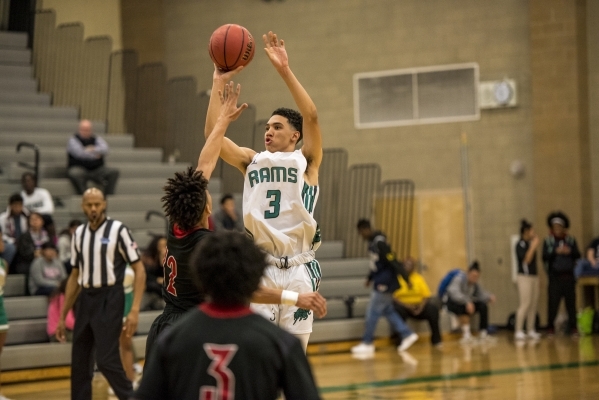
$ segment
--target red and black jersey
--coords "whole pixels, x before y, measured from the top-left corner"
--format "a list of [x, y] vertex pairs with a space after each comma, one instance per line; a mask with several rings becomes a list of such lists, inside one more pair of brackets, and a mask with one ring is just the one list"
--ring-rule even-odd
[[134, 398], [142, 400], [161, 399], [192, 400], [277, 399], [281, 390], [287, 400], [311, 400], [320, 398], [307, 360], [299, 340], [258, 315], [254, 314], [246, 307], [226, 310], [218, 309], [214, 305], [206, 303], [184, 315], [178, 322], [163, 333], [157, 341], [145, 365], [141, 384]]
[[192, 269], [190, 263], [191, 256], [195, 247], [201, 240], [206, 235], [212, 232], [202, 228], [186, 232], [181, 230], [175, 225], [170, 225], [167, 238], [167, 250], [165, 258], [163, 261], [164, 277], [162, 288], [163, 298], [168, 305], [183, 311], [186, 311], [201, 303], [204, 298], [195, 284], [193, 280]]

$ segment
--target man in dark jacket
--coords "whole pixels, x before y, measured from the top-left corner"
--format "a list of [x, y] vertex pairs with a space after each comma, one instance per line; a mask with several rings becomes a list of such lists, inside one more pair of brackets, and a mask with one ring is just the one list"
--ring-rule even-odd
[[543, 259], [549, 280], [548, 289], [548, 333], [553, 334], [555, 330], [554, 323], [562, 297], [564, 298], [568, 316], [568, 333], [577, 334], [576, 326], [575, 289], [574, 269], [576, 262], [581, 256], [577, 243], [574, 237], [568, 234], [567, 230], [569, 227], [569, 219], [563, 212], [557, 211], [548, 215], [547, 222], [550, 232], [549, 236], [545, 238], [543, 245]]
[[368, 309], [366, 315], [366, 329], [361, 344], [351, 348], [352, 354], [367, 355], [373, 354], [375, 349], [373, 344], [374, 332], [378, 321], [382, 315], [387, 319], [395, 331], [401, 335], [402, 341], [398, 349], [400, 353], [406, 350], [418, 340], [418, 335], [410, 329], [394, 308], [393, 294], [399, 287], [398, 275], [399, 273], [410, 286], [409, 276], [401, 264], [396, 259], [383, 233], [379, 231], [373, 231], [370, 222], [362, 218], [357, 225], [358, 232], [369, 243], [370, 269], [366, 284], [373, 283], [373, 289]]
[[116, 169], [105, 167], [104, 158], [107, 154], [109, 149], [107, 144], [104, 139], [93, 134], [92, 125], [89, 120], [82, 120], [79, 125], [78, 132], [71, 137], [67, 143], [68, 163], [68, 176], [79, 194], [83, 194], [87, 188], [87, 182], [91, 180], [103, 186], [105, 196], [106, 195], [114, 194], [117, 181], [120, 172]]

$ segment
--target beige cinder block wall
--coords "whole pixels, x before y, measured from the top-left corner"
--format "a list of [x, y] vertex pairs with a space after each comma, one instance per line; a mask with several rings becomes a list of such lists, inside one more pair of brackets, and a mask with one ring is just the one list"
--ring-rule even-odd
[[37, 8], [55, 9], [56, 13], [56, 19], [57, 25], [63, 23], [82, 22], [85, 28], [84, 32], [85, 38], [92, 36], [102, 36], [106, 35], [112, 37], [113, 50], [118, 50], [122, 49], [121, 18], [120, 0], [37, 0]]
[[599, 2], [595, 1], [587, 1], [586, 8], [586, 20], [588, 55], [588, 64], [589, 112], [589, 131], [590, 141], [589, 148], [590, 152], [591, 176], [593, 223], [593, 236], [599, 235], [599, 39]]
[[[531, 62], [531, 46], [538, 46], [531, 31], [531, 5], [519, 0], [492, 1], [396, 0], [336, 0], [271, 2], [255, 0], [232, 0], [225, 2], [177, 0], [123, 0], [123, 24], [129, 35], [128, 43], [137, 43], [141, 59], [160, 60], [159, 32], [148, 33], [148, 29], [164, 29], [164, 59], [170, 77], [185, 75], [195, 76], [201, 88], [210, 88], [212, 67], [207, 50], [208, 39], [215, 28], [226, 23], [238, 23], [248, 28], [258, 39], [262, 33], [273, 30], [286, 39], [292, 68], [317, 103], [326, 147], [344, 147], [349, 151], [350, 163], [377, 162], [382, 166], [383, 179], [412, 178], [419, 190], [452, 190], [461, 188], [460, 135], [467, 134], [472, 205], [473, 253], [482, 263], [484, 284], [500, 299], [491, 312], [492, 323], [504, 323], [517, 306], [517, 293], [510, 279], [510, 254], [509, 235], [517, 232], [519, 221], [523, 216], [541, 224], [538, 215], [545, 214], [545, 203], [539, 203], [534, 190], [543, 186], [537, 182], [537, 169], [545, 165], [543, 153], [535, 149], [533, 130], [533, 104]], [[455, 63], [478, 62], [482, 81], [508, 77], [517, 80], [519, 105], [512, 109], [482, 111], [480, 120], [473, 122], [358, 130], [353, 126], [353, 100], [352, 75], [360, 72]], [[257, 105], [257, 118], [266, 118], [276, 106], [293, 106], [293, 101], [259, 47], [252, 63], [237, 79], [243, 84], [243, 100]], [[510, 174], [509, 167], [513, 160], [522, 161], [527, 169], [525, 175], [517, 180]], [[569, 181], [571, 177], [558, 174], [556, 181]], [[563, 115], [563, 108], [554, 107], [552, 113]], [[535, 102], [544, 102], [543, 98], [535, 96]], [[580, 200], [571, 207], [582, 207]], [[144, 19], [141, 7], [149, 14]]]

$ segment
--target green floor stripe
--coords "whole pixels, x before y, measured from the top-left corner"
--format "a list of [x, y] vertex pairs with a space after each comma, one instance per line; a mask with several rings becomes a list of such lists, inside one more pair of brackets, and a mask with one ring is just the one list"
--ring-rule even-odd
[[354, 391], [362, 389], [387, 387], [394, 386], [401, 386], [418, 383], [456, 380], [477, 377], [512, 374], [528, 372], [535, 372], [551, 370], [558, 370], [599, 366], [599, 360], [575, 362], [570, 363], [545, 365], [528, 367], [478, 371], [466, 373], [462, 373], [432, 376], [426, 376], [394, 380], [389, 380], [348, 385], [338, 386], [333, 386], [320, 388], [320, 392], [324, 394], [348, 391]]

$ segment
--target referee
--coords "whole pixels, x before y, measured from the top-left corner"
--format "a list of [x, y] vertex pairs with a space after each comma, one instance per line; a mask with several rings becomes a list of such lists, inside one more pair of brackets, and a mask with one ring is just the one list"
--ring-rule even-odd
[[[109, 219], [105, 216], [106, 201], [101, 191], [92, 187], [83, 194], [82, 208], [88, 219], [87, 223], [78, 227], [71, 241], [71, 262], [73, 268], [66, 287], [66, 296], [56, 334], [57, 339], [62, 342], [66, 341], [65, 330], [65, 317], [78, 298], [73, 338], [71, 370], [71, 400], [88, 400], [92, 398], [91, 386], [93, 375], [94, 360], [93, 349], [98, 368], [106, 378], [120, 400], [128, 399], [132, 393], [132, 384], [126, 377], [119, 355], [119, 338], [121, 330], [125, 329], [129, 338], [136, 331], [141, 300], [145, 287], [145, 271], [134, 241], [128, 228], [120, 221]], [[131, 265], [135, 273], [133, 305], [123, 327], [124, 292], [123, 281], [127, 262]]]

